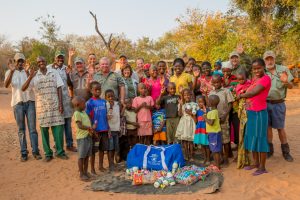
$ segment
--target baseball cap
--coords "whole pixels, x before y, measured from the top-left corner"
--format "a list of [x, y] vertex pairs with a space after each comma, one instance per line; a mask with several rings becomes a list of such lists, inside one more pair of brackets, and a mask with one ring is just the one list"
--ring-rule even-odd
[[272, 51], [266, 51], [263, 56], [263, 59], [266, 59], [267, 57], [271, 57], [275, 59], [275, 57], [276, 57], [274, 52]]
[[25, 61], [25, 57], [24, 54], [20, 53], [16, 53], [14, 57], [14, 60], [17, 61], [21, 59]]
[[75, 65], [77, 63], [84, 63], [84, 62], [83, 58], [79, 57], [76, 57], [74, 61]]
[[59, 56], [64, 56], [65, 58], [65, 52], [62, 50], [57, 50], [55, 53], [55, 58]]
[[119, 59], [123, 58], [127, 59], [127, 56], [126, 56], [122, 54], [122, 55], [119, 56]]
[[230, 53], [229, 58], [232, 58], [234, 56], [240, 57], [239, 53], [235, 51], [234, 51]]

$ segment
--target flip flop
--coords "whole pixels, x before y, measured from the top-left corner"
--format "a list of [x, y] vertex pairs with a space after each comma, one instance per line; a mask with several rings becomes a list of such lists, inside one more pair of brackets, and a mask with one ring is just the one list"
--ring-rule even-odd
[[251, 166], [246, 166], [245, 165], [244, 170], [252, 170], [258, 167], [254, 165], [249, 165]]
[[269, 173], [265, 170], [257, 170], [251, 175], [256, 176], [258, 176], [264, 174], [265, 173]]

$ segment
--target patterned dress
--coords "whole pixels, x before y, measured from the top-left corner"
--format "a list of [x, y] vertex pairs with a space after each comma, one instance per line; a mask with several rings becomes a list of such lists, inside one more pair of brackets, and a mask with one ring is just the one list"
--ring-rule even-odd
[[206, 114], [207, 110], [205, 109], [206, 110], [199, 109], [197, 112], [197, 121], [195, 133], [194, 138], [194, 143], [197, 144], [204, 145], [208, 145], [208, 135], [206, 131], [206, 123], [204, 119], [203, 115]]

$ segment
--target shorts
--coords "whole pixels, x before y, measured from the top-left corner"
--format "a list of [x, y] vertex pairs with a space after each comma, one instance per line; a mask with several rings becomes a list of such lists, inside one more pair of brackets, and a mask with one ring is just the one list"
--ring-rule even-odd
[[208, 133], [209, 149], [210, 147], [211, 152], [216, 153], [217, 153], [221, 152], [222, 148], [222, 133], [220, 132], [218, 133]]
[[229, 123], [228, 121], [222, 124], [220, 124], [221, 128], [222, 138], [222, 143], [225, 144], [230, 143], [230, 130]]
[[92, 139], [92, 154], [94, 154], [98, 152], [99, 151], [100, 137], [100, 135], [99, 137], [100, 133], [96, 133], [97, 136], [93, 136]]
[[117, 153], [119, 150], [119, 136], [120, 132], [118, 131], [111, 131], [111, 135], [108, 139], [109, 143], [109, 147], [108, 150], [110, 151], [115, 150]]
[[102, 151], [108, 151], [109, 149], [109, 143], [108, 132], [100, 132], [99, 135], [99, 150]]
[[85, 158], [92, 155], [93, 143], [92, 138], [89, 136], [87, 136], [87, 137], [79, 139], [77, 139], [77, 143], [78, 155], [79, 159], [84, 158]]
[[137, 129], [132, 129], [134, 130], [130, 129], [127, 129], [126, 132], [127, 132], [127, 136], [137, 136]]
[[276, 129], [283, 129], [285, 126], [286, 107], [286, 106], [284, 102], [281, 103], [274, 104], [268, 103], [267, 102], [268, 120], [268, 126], [273, 128]]
[[145, 122], [139, 122], [139, 126], [140, 126], [138, 129], [138, 136], [151, 136], [152, 134], [152, 121], [147, 121]]
[[154, 132], [153, 141], [166, 141], [167, 140], [166, 135], [166, 133], [164, 132], [156, 132], [155, 134]]
[[167, 140], [169, 144], [172, 143], [177, 142], [177, 140], [175, 136], [177, 128], [177, 127], [179, 123], [180, 118], [178, 117], [174, 118], [167, 118], [166, 120], [167, 136]]

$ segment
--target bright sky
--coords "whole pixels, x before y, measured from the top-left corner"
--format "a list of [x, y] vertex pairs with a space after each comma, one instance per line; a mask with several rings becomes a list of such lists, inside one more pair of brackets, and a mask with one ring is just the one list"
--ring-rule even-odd
[[177, 26], [175, 18], [181, 15], [185, 14], [187, 8], [198, 8], [204, 11], [226, 11], [229, 5], [229, 0], [71, 0], [0, 0], [1, 9], [0, 14], [0, 34], [5, 36], [12, 41], [16, 41], [26, 36], [38, 38], [40, 37], [38, 33], [39, 24], [33, 20], [40, 16], [46, 16], [48, 13], [55, 16], [57, 24], [61, 26], [60, 34], [66, 34], [89, 35], [95, 34], [94, 26], [94, 22], [88, 11], [90, 10], [97, 14], [98, 19], [101, 31], [105, 33], [124, 33], [129, 39], [136, 40], [142, 36], [146, 36], [155, 39], [163, 35], [163, 33]]

